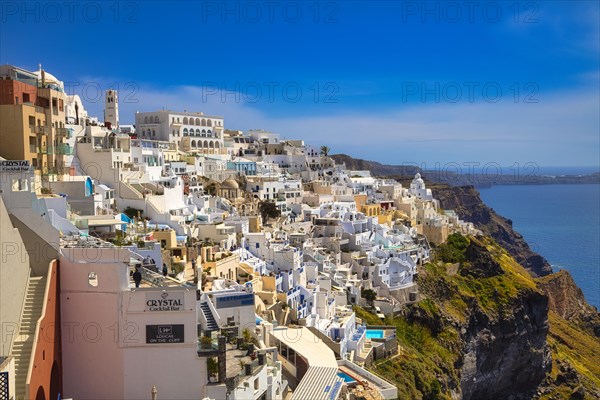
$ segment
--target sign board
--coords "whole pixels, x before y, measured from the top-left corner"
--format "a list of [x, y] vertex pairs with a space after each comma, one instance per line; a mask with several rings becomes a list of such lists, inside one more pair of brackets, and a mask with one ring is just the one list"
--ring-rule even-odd
[[250, 305], [254, 306], [254, 296], [253, 292], [248, 294], [227, 295], [223, 296], [214, 296], [214, 299], [216, 299], [216, 305], [217, 309], [226, 308], [236, 307], [240, 307]]
[[30, 164], [29, 160], [0, 160], [0, 171], [5, 172], [26, 172], [30, 171]]
[[150, 292], [146, 293], [145, 311], [155, 312], [156, 311], [184, 311], [184, 293], [180, 291], [162, 291], [160, 292]]
[[170, 325], [146, 325], [146, 344], [184, 343], [184, 324], [172, 324]]

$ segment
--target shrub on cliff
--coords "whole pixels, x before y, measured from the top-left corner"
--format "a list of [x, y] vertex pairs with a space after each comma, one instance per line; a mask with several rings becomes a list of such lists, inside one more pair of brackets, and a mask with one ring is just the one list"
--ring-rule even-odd
[[457, 263], [465, 261], [465, 251], [469, 245], [469, 241], [459, 233], [455, 233], [448, 236], [447, 241], [436, 248], [435, 253], [438, 260], [448, 263]]

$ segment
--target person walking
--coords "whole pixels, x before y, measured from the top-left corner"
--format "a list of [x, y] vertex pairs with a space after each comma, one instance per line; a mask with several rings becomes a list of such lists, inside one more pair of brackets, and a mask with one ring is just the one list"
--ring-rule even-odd
[[164, 277], [166, 277], [168, 273], [168, 269], [165, 262], [164, 264], [163, 262], [162, 273]]
[[135, 283], [135, 287], [138, 288], [139, 288], [142, 279], [142, 275], [139, 267], [136, 267], [136, 269], [134, 273], [133, 274], [133, 279]]

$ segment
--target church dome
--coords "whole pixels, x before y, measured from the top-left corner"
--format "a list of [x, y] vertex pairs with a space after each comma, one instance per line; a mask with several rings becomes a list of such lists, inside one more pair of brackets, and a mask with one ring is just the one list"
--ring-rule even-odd
[[226, 189], [239, 189], [239, 184], [233, 179], [231, 178], [224, 180], [221, 186], [221, 188]]
[[[59, 80], [53, 75], [44, 70], [44, 80], [46, 85], [56, 86], [60, 88], [62, 90], [64, 90], [64, 86], [63, 82]], [[41, 69], [35, 72], [35, 73], [41, 84], [42, 80], [42, 71]]]
[[417, 173], [415, 176], [415, 177], [412, 182], [413, 184], [422, 185], [425, 183], [421, 177], [420, 173]]

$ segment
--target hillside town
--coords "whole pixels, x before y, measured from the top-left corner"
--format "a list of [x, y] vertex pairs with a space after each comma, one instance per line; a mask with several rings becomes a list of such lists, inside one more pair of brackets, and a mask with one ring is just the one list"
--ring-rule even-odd
[[[29, 71], [9, 64], [0, 67], [0, 119], [1, 329], [0, 371], [6, 381], [7, 399], [187, 399], [276, 400], [397, 399], [397, 388], [369, 370], [377, 360], [398, 355], [395, 326], [385, 326], [383, 318], [420, 299], [415, 277], [420, 267], [430, 259], [432, 247], [444, 243], [451, 233], [477, 234], [473, 224], [460, 220], [452, 210], [443, 210], [418, 172], [409, 185], [374, 176], [367, 170], [350, 170], [330, 157], [331, 148], [266, 130], [227, 130], [226, 116], [212, 115], [213, 110], [145, 110], [126, 117], [133, 125], [120, 124], [118, 90], [105, 90], [103, 116], [89, 115], [80, 96], [66, 93], [64, 82], [44, 69]], [[369, 325], [356, 316], [355, 306], [366, 308], [383, 320], [380, 325]]]

